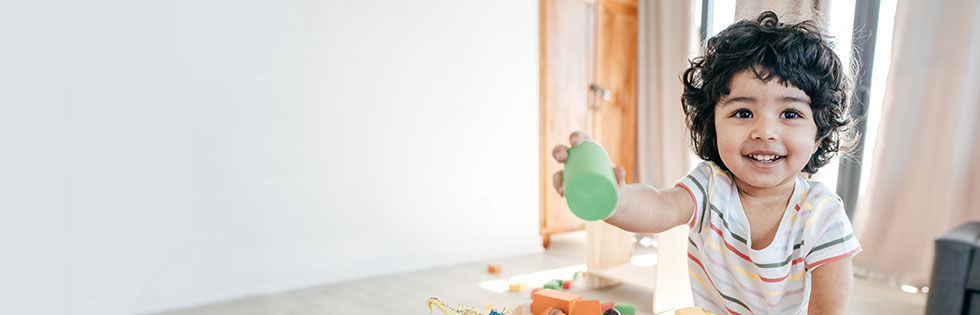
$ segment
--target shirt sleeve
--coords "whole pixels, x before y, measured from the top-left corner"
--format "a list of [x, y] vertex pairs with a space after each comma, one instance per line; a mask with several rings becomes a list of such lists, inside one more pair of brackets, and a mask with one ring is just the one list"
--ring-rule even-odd
[[804, 235], [809, 248], [804, 260], [807, 270], [811, 271], [825, 264], [839, 259], [853, 256], [862, 251], [861, 247], [853, 232], [852, 226], [844, 210], [842, 201], [834, 193], [813, 199], [807, 201], [818, 204], [810, 204], [813, 212], [807, 219]]
[[704, 217], [706, 208], [708, 210], [708, 196], [709, 182], [712, 178], [712, 174], [714, 171], [714, 165], [710, 162], [705, 161], [701, 163], [685, 176], [680, 179], [676, 185], [685, 189], [690, 195], [695, 206], [691, 217], [686, 224], [692, 228]]

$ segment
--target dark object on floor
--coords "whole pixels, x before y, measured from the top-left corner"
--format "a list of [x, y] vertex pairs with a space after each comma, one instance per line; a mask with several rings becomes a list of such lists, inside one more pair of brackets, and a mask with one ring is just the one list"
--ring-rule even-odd
[[608, 308], [610, 309], [606, 309], [602, 314], [603, 315], [621, 315], [619, 311], [617, 309], [613, 308]]
[[980, 245], [980, 222], [969, 222], [961, 225], [941, 236], [935, 240], [935, 253], [926, 307], [926, 315], [955, 314], [980, 314], [980, 253], [977, 249]]

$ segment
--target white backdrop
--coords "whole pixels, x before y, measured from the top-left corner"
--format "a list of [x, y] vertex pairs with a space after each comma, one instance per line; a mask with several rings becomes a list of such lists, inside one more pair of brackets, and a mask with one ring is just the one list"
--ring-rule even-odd
[[10, 314], [122, 314], [157, 311], [301, 287], [538, 251], [538, 1], [228, 1], [10, 1], [0, 6], [0, 277], [0, 309]]

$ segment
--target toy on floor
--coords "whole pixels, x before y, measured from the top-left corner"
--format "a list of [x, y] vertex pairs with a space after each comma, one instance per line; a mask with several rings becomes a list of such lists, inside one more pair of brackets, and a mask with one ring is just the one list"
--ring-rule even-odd
[[601, 308], [604, 312], [608, 309], [613, 308], [615, 304], [615, 302], [609, 302], [601, 304]]
[[542, 289], [533, 294], [531, 306], [531, 311], [533, 315], [547, 315], [556, 310], [568, 315], [635, 315], [635, 306], [628, 303], [615, 303], [613, 302], [601, 304], [598, 300], [584, 300], [581, 296], [565, 292], [549, 289]]
[[561, 290], [568, 290], [572, 288], [574, 282], [583, 279], [586, 274], [583, 270], [575, 272], [570, 280], [557, 279], [553, 279], [549, 281], [542, 286], [544, 289]]
[[[538, 288], [534, 291], [531, 303], [526, 303], [513, 307], [498, 309], [492, 304], [485, 304], [486, 313], [480, 312], [476, 306], [459, 305], [455, 308], [451, 307], [434, 297], [427, 299], [427, 305], [431, 314], [434, 306], [447, 315], [636, 315], [636, 307], [629, 303], [623, 303], [609, 302], [600, 304], [599, 300], [585, 300], [578, 295], [556, 290]], [[676, 310], [674, 315], [711, 315], [712, 313], [698, 307], [689, 307]]]
[[435, 297], [432, 297], [427, 300], [427, 306], [431, 314], [434, 306], [445, 314], [448, 315], [531, 315], [529, 307], [525, 305], [514, 307], [498, 309], [490, 303], [485, 306], [489, 311], [486, 313], [480, 312], [478, 308], [474, 306], [464, 305], [459, 305], [455, 308], [449, 306]]
[[487, 267], [487, 272], [493, 274], [499, 274], [501, 271], [501, 266], [497, 264], [489, 264]]
[[473, 306], [468, 306], [460, 305], [456, 308], [453, 308], [447, 305], [443, 302], [434, 297], [427, 299], [427, 306], [429, 309], [431, 315], [432, 311], [432, 307], [434, 306], [438, 309], [444, 313], [448, 315], [481, 315], [479, 311]]
[[558, 290], [562, 288], [562, 280], [558, 279], [554, 279], [542, 285], [544, 286], [542, 287], [546, 289]]
[[623, 315], [616, 309], [611, 307], [607, 309], [604, 309], [602, 315]]
[[636, 309], [634, 305], [629, 303], [616, 303], [613, 308], [617, 310], [620, 314], [625, 315], [635, 315], [636, 311]]
[[511, 282], [510, 281], [508, 290], [512, 292], [525, 291], [528, 289], [527, 284], [524, 282]]

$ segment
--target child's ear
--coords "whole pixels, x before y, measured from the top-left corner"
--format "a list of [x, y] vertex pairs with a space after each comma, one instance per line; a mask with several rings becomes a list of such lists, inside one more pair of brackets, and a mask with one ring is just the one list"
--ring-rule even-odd
[[828, 136], [824, 136], [826, 137], [821, 137], [816, 139], [812, 148], [811, 156], [816, 153], [819, 149], [823, 140]]

